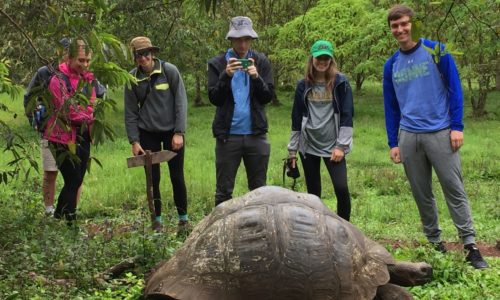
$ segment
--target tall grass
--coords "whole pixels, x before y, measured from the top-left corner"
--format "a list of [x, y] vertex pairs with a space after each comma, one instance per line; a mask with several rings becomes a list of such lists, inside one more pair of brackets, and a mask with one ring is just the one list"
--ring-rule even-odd
[[[82, 200], [79, 206], [80, 231], [70, 231], [62, 224], [44, 217], [39, 174], [32, 174], [28, 183], [20, 180], [1, 186], [0, 193], [0, 243], [0, 297], [52, 299], [92, 298], [96, 295], [107, 295], [103, 286], [94, 284], [92, 276], [127, 256], [142, 255], [146, 258], [141, 268], [135, 270], [138, 275], [161, 259], [168, 258], [182, 242], [173, 236], [177, 219], [167, 167], [163, 164], [161, 186], [167, 230], [163, 236], [149, 233], [146, 204], [144, 172], [142, 168], [127, 169], [126, 158], [132, 155], [124, 130], [122, 96], [121, 92], [113, 92], [109, 95], [119, 102], [117, 111], [109, 114], [109, 121], [113, 123], [117, 136], [117, 140], [92, 148], [91, 154], [103, 164], [102, 169], [94, 163], [85, 179]], [[460, 274], [472, 274], [475, 280], [487, 282], [483, 289], [474, 289], [471, 297], [485, 299], [500, 294], [500, 261], [496, 258], [487, 258], [493, 268], [479, 274], [463, 264], [463, 254], [458, 254], [435, 260], [435, 253], [420, 245], [425, 243], [417, 210], [401, 165], [395, 165], [390, 162], [386, 141], [381, 90], [378, 83], [367, 84], [363, 92], [355, 94], [354, 149], [347, 157], [349, 186], [352, 198], [352, 222], [373, 239], [397, 241], [404, 246], [397, 250], [387, 247], [399, 258], [433, 261], [438, 267], [439, 285], [430, 285], [412, 290], [417, 299], [459, 299], [466, 280], [459, 274], [451, 281], [443, 280], [443, 272], [448, 268], [458, 269]], [[465, 184], [472, 208], [478, 241], [494, 244], [500, 235], [500, 186], [500, 150], [498, 138], [500, 134], [499, 107], [500, 93], [496, 92], [489, 97], [489, 118], [478, 120], [467, 117], [471, 111], [466, 107], [465, 130], [465, 143], [461, 151]], [[215, 187], [214, 154], [215, 142], [210, 129], [215, 107], [189, 108], [186, 141], [185, 171], [188, 194], [190, 220], [196, 223], [213, 209]], [[282, 106], [267, 108], [271, 154], [268, 172], [268, 185], [282, 185], [282, 160], [287, 154], [286, 148], [290, 131], [291, 91], [280, 91], [279, 96]], [[0, 117], [30, 141], [35, 155], [38, 155], [37, 138], [28, 126], [23, 114], [21, 100], [6, 103], [19, 117], [0, 112]], [[457, 232], [452, 223], [438, 183], [434, 176], [435, 195], [438, 200], [443, 239], [447, 241], [458, 241]], [[52, 278], [79, 278], [75, 286], [61, 286], [49, 291], [45, 285], [29, 276], [30, 271]], [[333, 211], [336, 207], [336, 200], [327, 172], [322, 168], [323, 200]], [[243, 163], [237, 177], [234, 196], [240, 196], [248, 191]], [[114, 293], [132, 293], [123, 283], [114, 283]], [[141, 286], [142, 280], [132, 276], [127, 285]], [[298, 181], [296, 189], [305, 192], [305, 184], [302, 176]], [[0, 162], [2, 166], [10, 159], [7, 155], [1, 155]], [[62, 187], [62, 176], [58, 177], [58, 187]], [[286, 178], [285, 186], [291, 187], [291, 181]]]

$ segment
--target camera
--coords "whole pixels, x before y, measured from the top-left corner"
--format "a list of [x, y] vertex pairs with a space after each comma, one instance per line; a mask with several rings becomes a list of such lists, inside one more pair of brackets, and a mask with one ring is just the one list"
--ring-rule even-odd
[[297, 160], [294, 167], [292, 167], [292, 160], [291, 158], [287, 158], [286, 160], [285, 158], [285, 163], [286, 175], [291, 178], [295, 179], [301, 176], [297, 165]]
[[253, 65], [253, 61], [249, 59], [238, 59], [239, 62], [241, 62], [241, 65], [243, 69], [247, 69], [249, 66]]

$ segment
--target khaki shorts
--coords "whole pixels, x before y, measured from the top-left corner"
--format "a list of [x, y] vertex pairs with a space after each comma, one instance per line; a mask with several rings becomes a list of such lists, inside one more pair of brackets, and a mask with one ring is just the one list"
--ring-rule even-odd
[[44, 171], [58, 171], [58, 170], [55, 159], [50, 150], [48, 146], [48, 140], [44, 139], [41, 139], [40, 142], [41, 150], [42, 166]]

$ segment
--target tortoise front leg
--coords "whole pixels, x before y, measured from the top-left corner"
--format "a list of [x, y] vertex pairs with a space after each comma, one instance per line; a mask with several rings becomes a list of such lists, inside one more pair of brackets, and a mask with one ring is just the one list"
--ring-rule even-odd
[[374, 300], [412, 300], [413, 296], [404, 288], [400, 286], [394, 284], [388, 283], [377, 288], [377, 292], [375, 297]]

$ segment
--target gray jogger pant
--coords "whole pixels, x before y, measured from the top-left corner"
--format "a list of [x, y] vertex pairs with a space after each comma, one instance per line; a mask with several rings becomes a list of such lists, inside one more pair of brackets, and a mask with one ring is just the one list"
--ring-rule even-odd
[[474, 243], [475, 233], [469, 203], [465, 192], [462, 178], [460, 157], [458, 152], [453, 152], [451, 148], [449, 128], [438, 132], [428, 133], [412, 133], [401, 129], [399, 140], [400, 156], [415, 200], [419, 210], [424, 232], [429, 242], [436, 243], [440, 241], [440, 231], [438, 220], [438, 211], [435, 198], [432, 189], [432, 169], [433, 167], [441, 185], [450, 214], [464, 244]]

